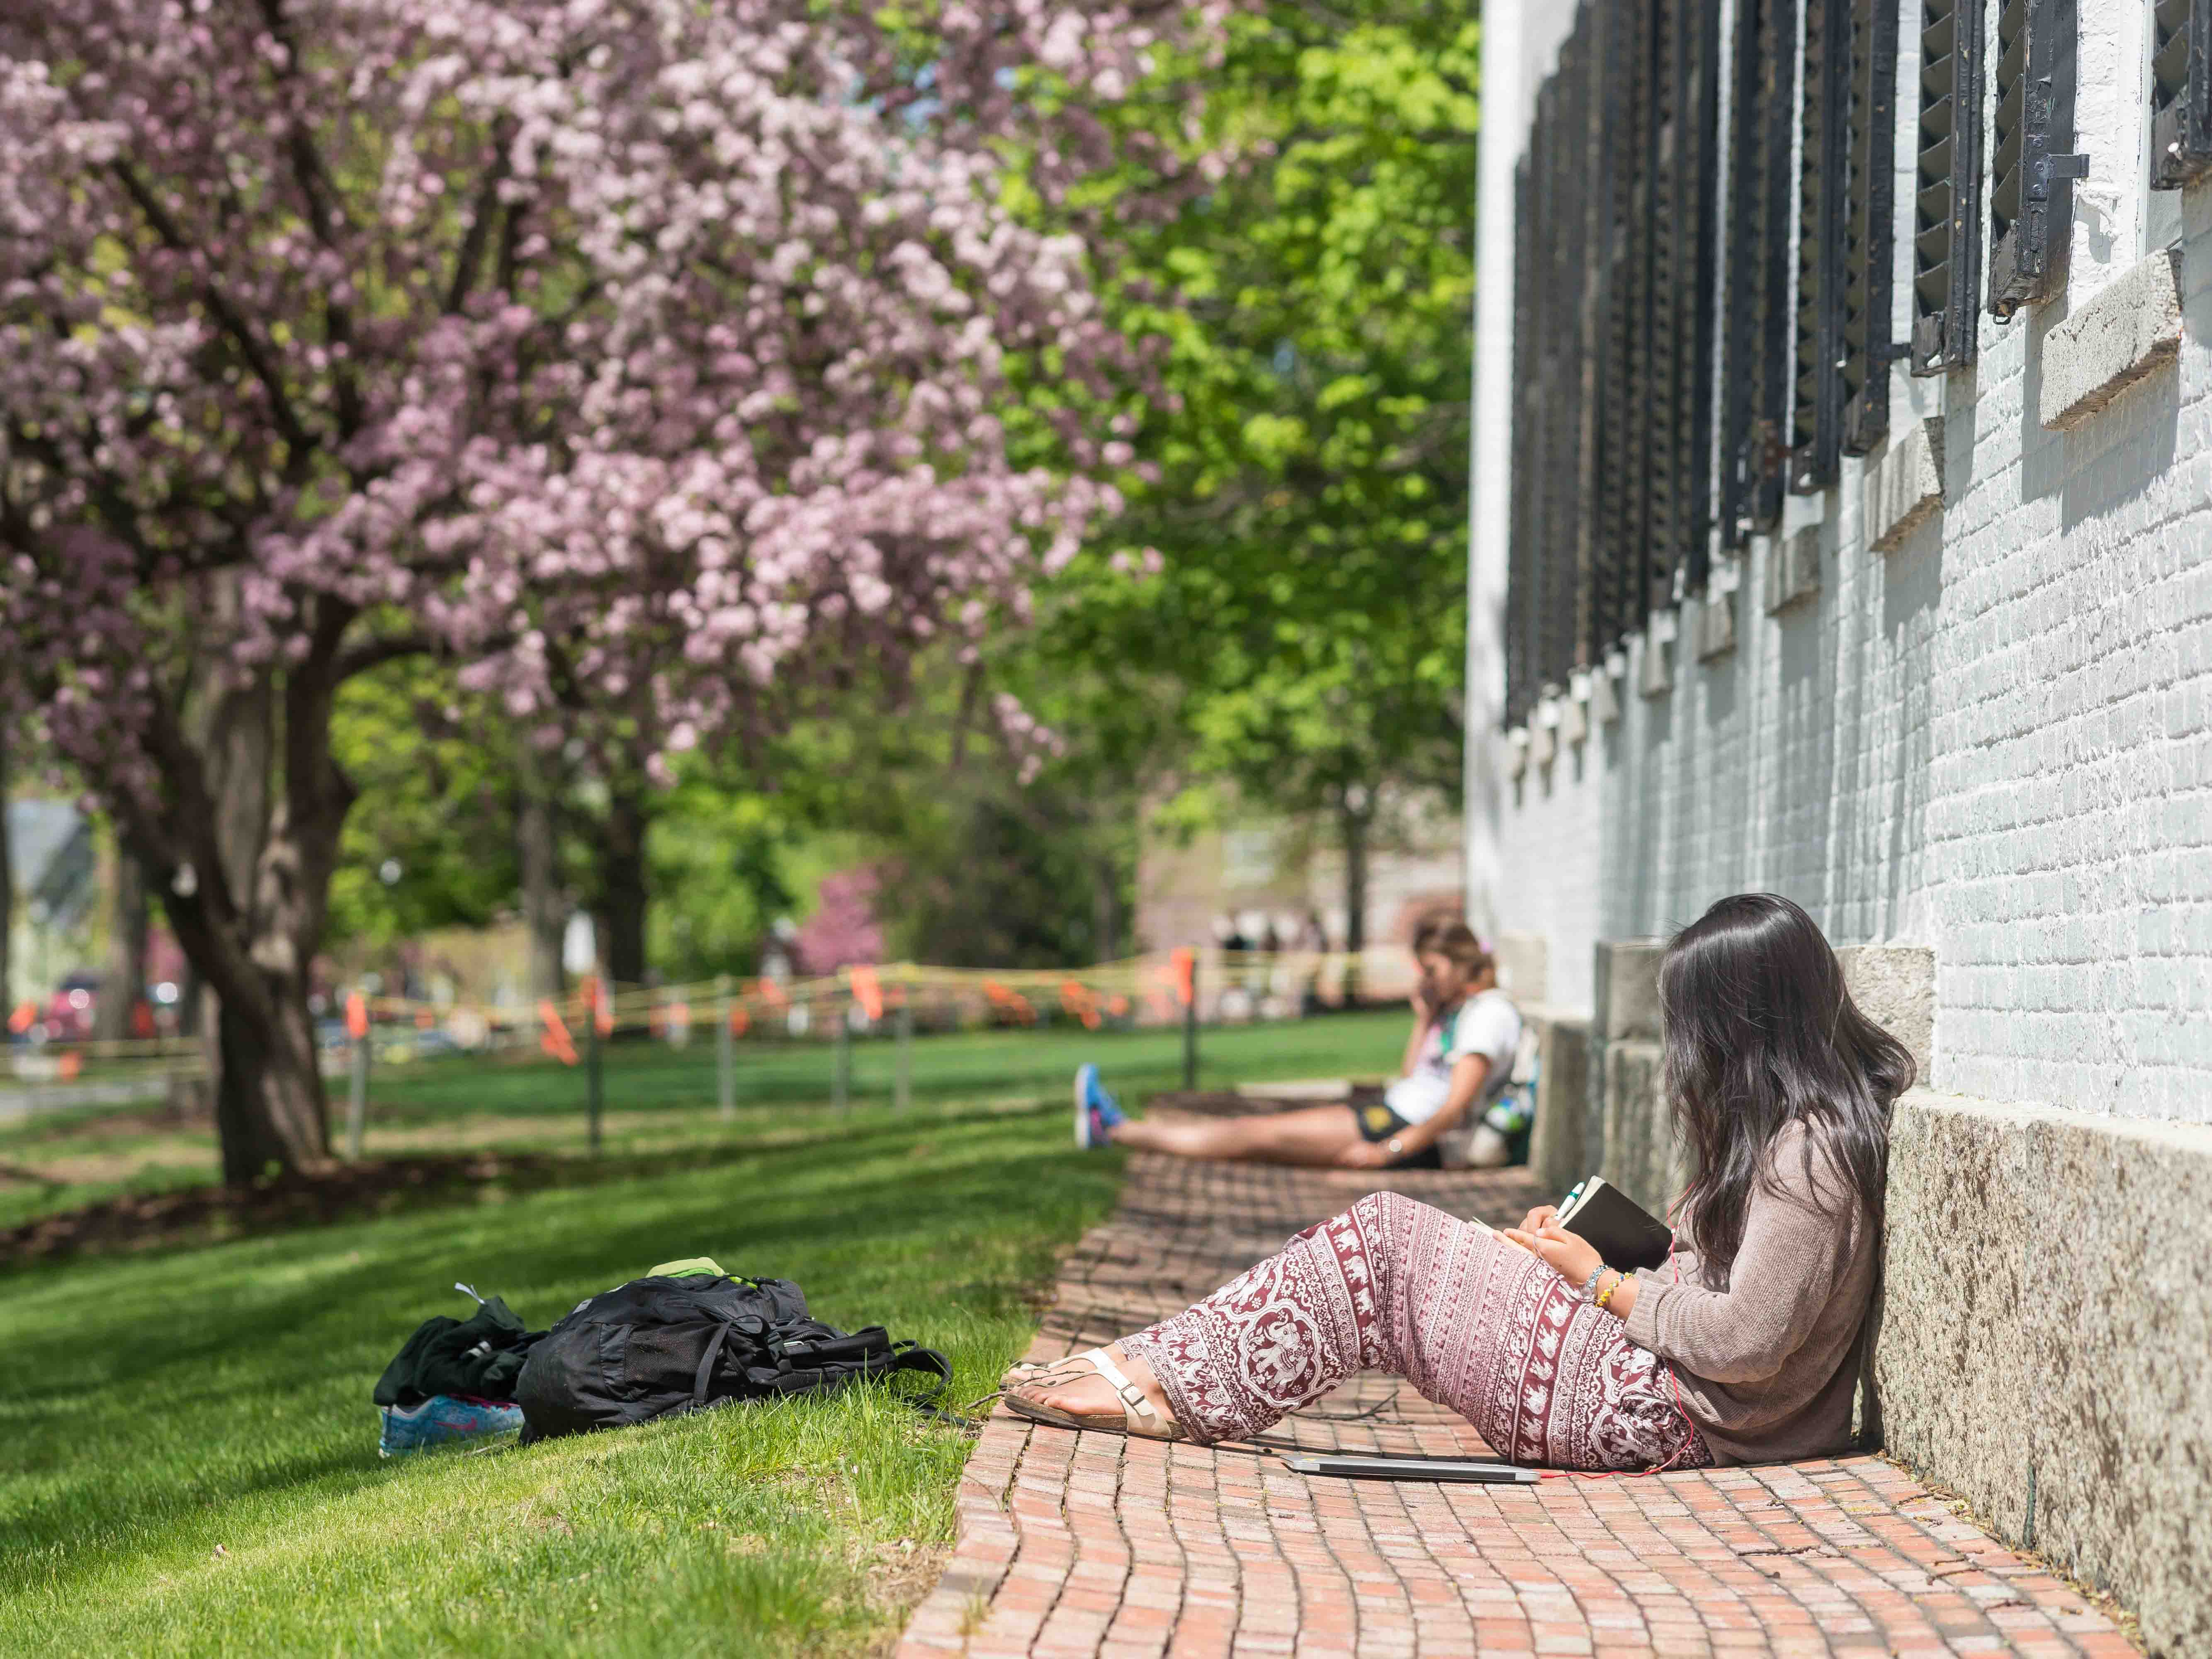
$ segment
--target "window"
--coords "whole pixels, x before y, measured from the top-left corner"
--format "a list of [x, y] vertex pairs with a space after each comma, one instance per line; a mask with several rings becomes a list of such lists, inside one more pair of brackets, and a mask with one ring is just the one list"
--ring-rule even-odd
[[1508, 726], [1525, 724], [1539, 699], [1602, 658], [1685, 584], [1703, 584], [1713, 513], [1719, 41], [1718, 0], [1584, 0], [1554, 72], [1538, 94], [1528, 153], [1516, 176], [1513, 438], [1506, 640]]
[[2071, 179], [2085, 173], [2086, 158], [2064, 153], [2072, 144], [2076, 25], [2074, 0], [1999, 0], [1991, 154], [1990, 310], [1999, 320], [2008, 320], [2021, 306], [2045, 299], [2063, 286], [2070, 228]]
[[1790, 488], [1798, 494], [1814, 494], [1834, 483], [1840, 444], [1844, 223], [1847, 149], [1849, 20], [1846, 0], [1807, 0], [1802, 118], [1795, 362]]
[[1660, 0], [1664, 64], [1657, 190], [1654, 204], [1657, 228], [1658, 289], [1655, 306], [1656, 396], [1654, 412], [1653, 516], [1649, 577], [1653, 608], [1672, 605], [1677, 586], [1701, 591], [1706, 580], [1712, 507], [1712, 410], [1715, 308], [1719, 41], [1717, 0]]
[[1984, 15], [1981, 0], [1923, 0], [1915, 220], [1915, 294], [1911, 362], [1915, 374], [1934, 375], [1972, 362], [1977, 356]]
[[2156, 0], [2153, 15], [2151, 182], [2153, 189], [2175, 190], [2212, 170], [2212, 0]]
[[1721, 520], [1725, 545], [1741, 549], [1754, 532], [1771, 532], [1780, 521], [1787, 453], [1781, 431], [1789, 404], [1790, 152], [1797, 84], [1797, 19], [1795, 0], [1739, 0], [1734, 52], [1725, 352], [1722, 445]]
[[1537, 568], [1534, 505], [1539, 453], [1534, 357], [1537, 343], [1535, 250], [1537, 244], [1534, 183], [1535, 155], [1532, 150], [1520, 161], [1516, 175], [1515, 323], [1513, 362], [1514, 394], [1508, 598], [1504, 649], [1508, 689], [1505, 717], [1508, 727], [1525, 725], [1535, 697], [1535, 657], [1532, 633], [1535, 618], [1534, 577]]
[[1844, 404], [1840, 447], [1846, 455], [1866, 455], [1887, 434], [1890, 364], [1899, 354], [1892, 344], [1895, 105], [1897, 75], [1897, 14], [1893, 0], [1852, 0], [1850, 14], [1850, 63], [1845, 144], [1848, 173], [1843, 223], [1844, 247], [1839, 394]]
[[1646, 623], [1650, 605], [1645, 557], [1651, 534], [1650, 447], [1656, 229], [1654, 203], [1659, 171], [1660, 8], [1647, 4], [1623, 5], [1616, 2], [1597, 9], [1606, 40], [1605, 149], [1609, 159], [1612, 254], [1607, 263], [1607, 336], [1602, 372], [1608, 393], [1601, 401], [1607, 411], [1597, 626], [1599, 655]]

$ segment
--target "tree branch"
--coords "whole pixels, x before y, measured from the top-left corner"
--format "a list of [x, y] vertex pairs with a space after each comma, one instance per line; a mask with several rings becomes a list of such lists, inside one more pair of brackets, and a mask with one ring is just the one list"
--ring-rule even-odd
[[[273, 416], [288, 447], [287, 472], [301, 476], [317, 444], [295, 412], [276, 362], [240, 313], [210, 276], [199, 284], [203, 299], [243, 356], [270, 398]], [[127, 161], [117, 161], [112, 167], [163, 244], [181, 253], [195, 251], [181, 228]]]

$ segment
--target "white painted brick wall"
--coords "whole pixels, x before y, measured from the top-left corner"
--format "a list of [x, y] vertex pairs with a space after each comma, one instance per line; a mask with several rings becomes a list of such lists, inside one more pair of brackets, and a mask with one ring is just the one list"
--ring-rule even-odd
[[[2185, 335], [2179, 359], [2065, 434], [2038, 424], [2038, 343], [2069, 298], [2001, 328], [1984, 316], [1979, 365], [1933, 382], [1896, 376], [1893, 427], [1922, 414], [1945, 417], [1948, 507], [1887, 556], [1869, 552], [1860, 526], [1862, 463], [1846, 460], [1839, 489], [1791, 507], [1790, 527], [1819, 520], [1823, 581], [1818, 598], [1771, 617], [1758, 604], [1771, 548], [1758, 543], [1742, 574], [1735, 652], [1703, 665], [1677, 645], [1671, 694], [1640, 699], [1632, 662], [1620, 720], [1516, 784], [1502, 780], [1503, 742], [1486, 738], [1471, 751], [1470, 869], [1500, 928], [1547, 934], [1554, 1003], [1587, 1004], [1593, 941], [1668, 931], [1730, 890], [1771, 888], [1804, 902], [1837, 942], [1905, 940], [1933, 945], [1939, 967], [1933, 1085], [1984, 1097], [2212, 1122], [2212, 188], [2155, 202], [2143, 187], [2143, 5], [2083, 5], [2078, 146], [2093, 157], [2076, 214], [2069, 301], [2076, 304], [2129, 269], [2177, 222], [2185, 243]], [[1510, 272], [1511, 155], [1486, 155], [1474, 582], [1502, 587], [1507, 417]], [[1569, 9], [1544, 0], [1493, 0], [1485, 16], [1526, 9], [1521, 50], [1488, 64], [1487, 107], [1500, 109], [1499, 76], [1546, 72]], [[1487, 687], [1500, 671], [1479, 611], [1469, 670]], [[1917, 5], [1904, 0], [1902, 86], [1915, 82]], [[1900, 100], [1899, 168], [1910, 179], [1911, 100]]]

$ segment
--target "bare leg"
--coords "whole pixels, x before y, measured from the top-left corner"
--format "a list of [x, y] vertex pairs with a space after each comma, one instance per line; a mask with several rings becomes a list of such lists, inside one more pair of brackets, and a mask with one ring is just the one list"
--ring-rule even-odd
[[1192, 1158], [1251, 1161], [1323, 1167], [1333, 1165], [1340, 1153], [1361, 1139], [1355, 1114], [1346, 1106], [1334, 1104], [1223, 1120], [1173, 1121], [1127, 1120], [1111, 1131], [1115, 1144]]

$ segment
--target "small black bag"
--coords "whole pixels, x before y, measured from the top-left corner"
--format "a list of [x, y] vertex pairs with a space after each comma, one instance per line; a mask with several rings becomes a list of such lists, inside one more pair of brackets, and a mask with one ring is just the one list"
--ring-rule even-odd
[[944, 1355], [907, 1342], [893, 1343], [881, 1326], [847, 1334], [809, 1317], [803, 1293], [788, 1280], [686, 1276], [639, 1279], [583, 1302], [532, 1346], [515, 1389], [525, 1416], [524, 1443], [591, 1430], [628, 1425], [728, 1401], [833, 1391], [851, 1382], [912, 1372], [929, 1380], [915, 1402], [930, 1409], [949, 1387], [952, 1371]]

